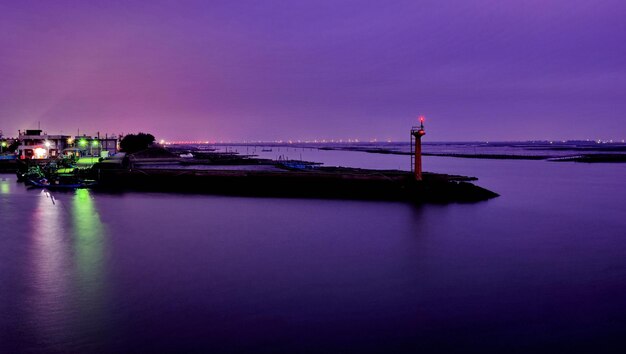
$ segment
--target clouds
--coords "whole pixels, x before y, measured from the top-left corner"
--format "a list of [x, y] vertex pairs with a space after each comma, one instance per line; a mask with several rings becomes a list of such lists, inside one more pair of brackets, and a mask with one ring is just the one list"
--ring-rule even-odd
[[[595, 115], [597, 123], [590, 132], [606, 138], [620, 138], [615, 121], [624, 121], [626, 105], [621, 98], [626, 91], [625, 50], [626, 28], [619, 15], [626, 7], [619, 2], [547, 1], [468, 1], [376, 2], [366, 1], [188, 2], [113, 2], [100, 5], [59, 1], [3, 4], [0, 18], [0, 78], [0, 124], [5, 132], [25, 128], [40, 119], [49, 130], [105, 130], [118, 131], [146, 130], [167, 138], [233, 139], [385, 137], [403, 138], [416, 113], [429, 114], [433, 140], [480, 139], [581, 138], [580, 130], [572, 128], [581, 112]], [[467, 130], [467, 117], [484, 127], [475, 131]], [[532, 137], [520, 124], [536, 124]]]

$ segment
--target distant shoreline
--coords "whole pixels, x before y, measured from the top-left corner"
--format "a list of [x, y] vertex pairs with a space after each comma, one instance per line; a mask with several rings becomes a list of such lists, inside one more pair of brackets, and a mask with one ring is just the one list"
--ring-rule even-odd
[[[541, 155], [523, 155], [501, 154], [472, 154], [450, 153], [441, 153], [423, 152], [422, 156], [432, 156], [460, 158], [481, 159], [516, 160], [543, 160], [557, 162], [570, 162], [593, 163], [626, 163], [626, 154], [620, 154], [616, 153], [610, 154], [601, 153], [591, 154], [579, 154], [571, 156]], [[322, 147], [318, 150], [341, 151], [351, 151], [380, 154], [405, 155], [410, 155], [412, 153], [382, 148], [346, 147]]]

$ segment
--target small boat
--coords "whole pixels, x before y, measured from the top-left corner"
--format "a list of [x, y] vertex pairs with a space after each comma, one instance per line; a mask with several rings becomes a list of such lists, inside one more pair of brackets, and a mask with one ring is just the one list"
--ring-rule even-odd
[[35, 180], [43, 178], [45, 176], [43, 172], [39, 166], [32, 166], [25, 172], [21, 172], [19, 171], [16, 173], [18, 182], [25, 182], [26, 184], [30, 184], [30, 180]]
[[39, 179], [29, 179], [30, 184], [36, 187], [50, 189], [72, 189], [87, 188], [92, 187], [96, 185], [95, 181], [82, 180], [68, 181], [59, 181], [61, 180], [50, 181], [44, 177]]

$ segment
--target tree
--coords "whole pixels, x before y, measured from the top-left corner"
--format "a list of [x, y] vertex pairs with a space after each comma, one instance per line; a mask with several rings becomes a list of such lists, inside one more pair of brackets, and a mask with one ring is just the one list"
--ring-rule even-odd
[[123, 137], [120, 144], [121, 151], [128, 153], [133, 153], [144, 150], [151, 146], [155, 142], [155, 138], [152, 134], [141, 133], [135, 134], [129, 134]]
[[17, 140], [14, 140], [6, 149], [6, 151], [14, 153], [19, 148], [20, 144], [21, 143]]

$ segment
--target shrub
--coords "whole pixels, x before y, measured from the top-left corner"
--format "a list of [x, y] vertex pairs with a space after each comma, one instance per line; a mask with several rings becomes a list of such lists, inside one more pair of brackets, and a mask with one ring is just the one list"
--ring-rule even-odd
[[153, 144], [155, 140], [154, 136], [150, 134], [139, 132], [141, 133], [135, 134], [130, 134], [123, 137], [120, 143], [120, 147], [121, 151], [128, 153], [133, 153], [144, 150]]

